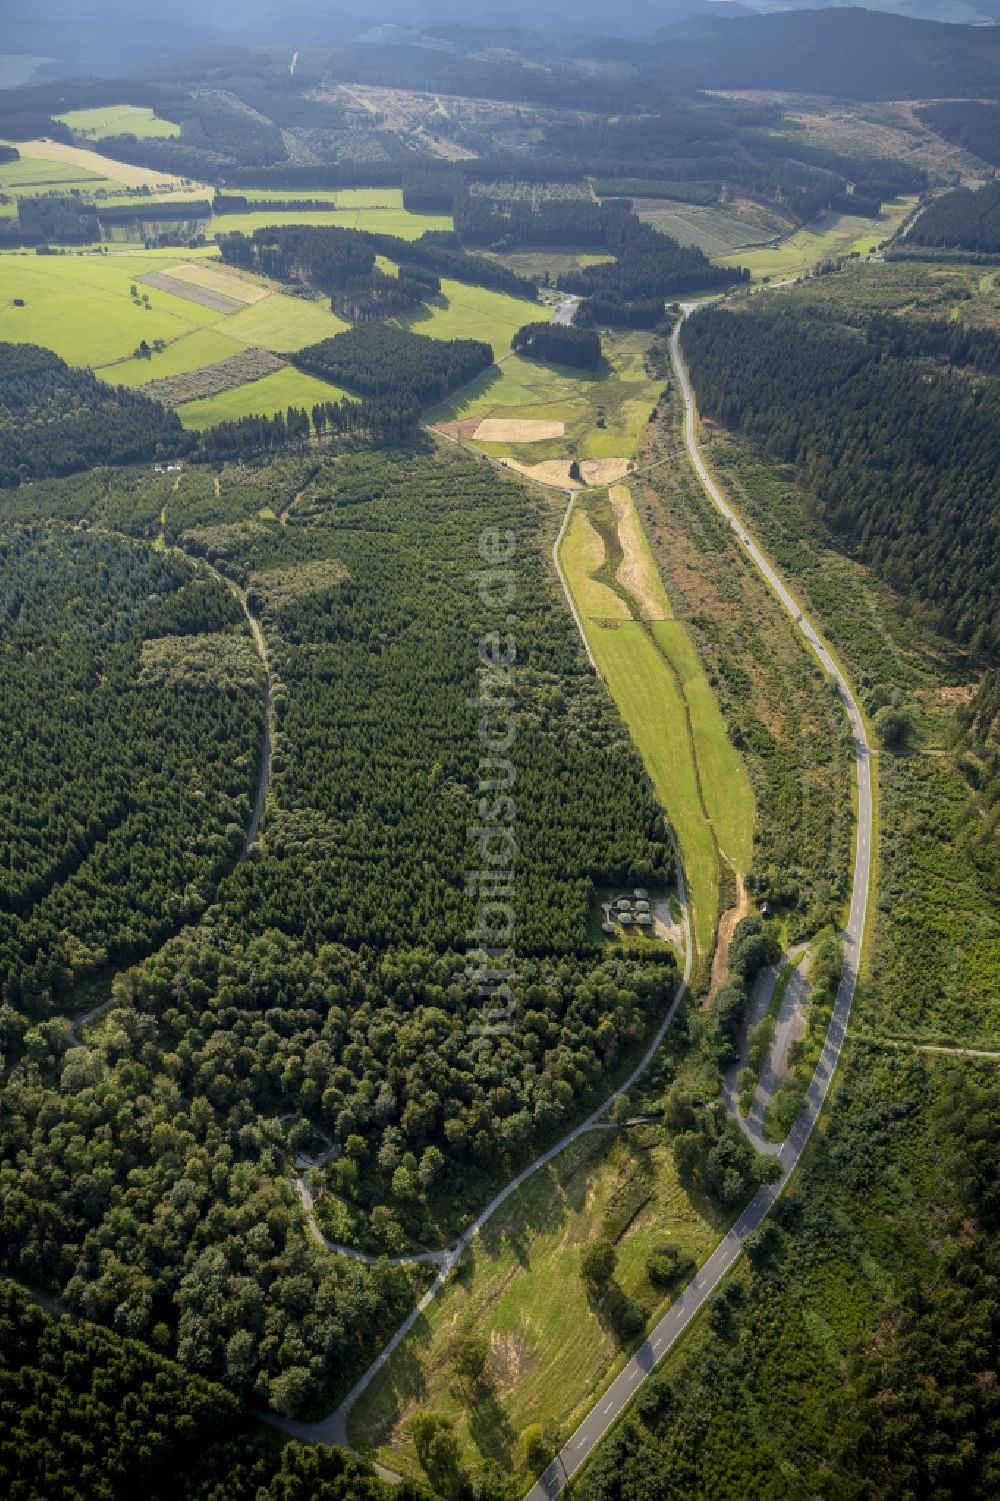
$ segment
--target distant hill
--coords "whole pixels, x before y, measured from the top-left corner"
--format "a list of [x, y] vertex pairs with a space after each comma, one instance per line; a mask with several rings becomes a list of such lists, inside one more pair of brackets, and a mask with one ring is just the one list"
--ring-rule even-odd
[[776, 90], [856, 98], [1000, 97], [1000, 27], [979, 27], [917, 20], [854, 7], [842, 9], [807, 10], [730, 20], [711, 18], [682, 21], [662, 28], [648, 40], [644, 60], [636, 59], [642, 72], [698, 88]]

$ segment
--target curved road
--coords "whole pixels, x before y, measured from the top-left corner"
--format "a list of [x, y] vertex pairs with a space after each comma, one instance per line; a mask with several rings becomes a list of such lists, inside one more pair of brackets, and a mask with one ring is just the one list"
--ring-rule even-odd
[[[827, 1036], [809, 1089], [805, 1108], [777, 1155], [783, 1171], [779, 1182], [761, 1188], [711, 1255], [528, 1493], [526, 1501], [548, 1501], [560, 1495], [627, 1407], [638, 1389], [691, 1323], [740, 1256], [747, 1236], [758, 1229], [797, 1165], [826, 1098], [843, 1045], [853, 999], [867, 912], [872, 850], [871, 748], [867, 742], [863, 719], [849, 685], [818, 634], [762, 551], [727, 503], [702, 458], [697, 439], [697, 413], [691, 384], [680, 353], [680, 319], [671, 340], [671, 356], [685, 407], [685, 444], [692, 464], [709, 499], [734, 530], [749, 557], [796, 624], [822, 667], [838, 688], [853, 733], [857, 792], [857, 821], [854, 872], [849, 914], [844, 934], [844, 964]], [[685, 304], [682, 312], [688, 317], [693, 305]]]
[[[347, 1416], [364, 1391], [382, 1369], [440, 1291], [454, 1267], [495, 1211], [537, 1171], [551, 1161], [585, 1133], [603, 1127], [600, 1119], [619, 1096], [627, 1092], [647, 1069], [660, 1046], [671, 1022], [686, 993], [692, 967], [690, 926], [683, 872], [677, 863], [678, 887], [683, 909], [685, 933], [685, 960], [682, 980], [670, 1005], [642, 1058], [626, 1079], [581, 1123], [530, 1164], [500, 1191], [465, 1231], [452, 1248], [439, 1254], [439, 1269], [431, 1285], [400, 1327], [337, 1408], [324, 1419], [314, 1423], [303, 1423], [267, 1415], [267, 1420], [290, 1436], [311, 1443], [336, 1444], [349, 1448], [346, 1431]], [[423, 1260], [428, 1258], [413, 1257], [400, 1260]]]

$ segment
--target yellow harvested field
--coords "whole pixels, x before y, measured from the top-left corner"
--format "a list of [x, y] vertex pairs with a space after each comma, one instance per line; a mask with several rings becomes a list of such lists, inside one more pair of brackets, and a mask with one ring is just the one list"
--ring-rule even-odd
[[526, 420], [485, 418], [478, 426], [474, 434], [475, 441], [485, 442], [528, 443], [543, 441], [564, 436], [566, 424], [562, 421]]
[[217, 269], [214, 265], [188, 262], [166, 268], [163, 274], [221, 294], [249, 305], [259, 302], [270, 294], [269, 288], [231, 273]]
[[577, 490], [581, 488], [580, 482], [570, 478], [571, 461], [567, 459], [550, 460], [532, 465], [527, 465], [512, 459], [507, 459], [503, 461], [506, 466], [542, 484], [558, 487], [564, 490]]
[[185, 181], [174, 175], [116, 161], [98, 152], [46, 139], [37, 139], [17, 144], [17, 148], [22, 157], [52, 161], [75, 167], [86, 172], [96, 173], [128, 187], [172, 187], [186, 190], [186, 197], [214, 197], [213, 190], [204, 184]]
[[616, 485], [608, 494], [617, 522], [617, 529], [623, 556], [616, 575], [619, 582], [636, 602], [641, 619], [650, 621], [672, 619], [672, 612], [663, 584], [637, 513], [631, 492], [626, 485]]
[[601, 486], [611, 484], [621, 479], [628, 473], [630, 460], [623, 458], [586, 459], [580, 462], [581, 475], [586, 486]]

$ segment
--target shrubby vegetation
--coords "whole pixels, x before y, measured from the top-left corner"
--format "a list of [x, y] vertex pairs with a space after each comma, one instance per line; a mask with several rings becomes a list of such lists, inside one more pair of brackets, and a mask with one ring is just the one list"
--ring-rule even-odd
[[68, 474], [95, 464], [126, 463], [166, 454], [185, 455], [195, 444], [176, 415], [137, 391], [105, 385], [87, 371], [73, 369], [51, 351], [29, 344], [0, 343], [0, 486], [9, 487], [27, 479]]
[[782, 1465], [781, 1492], [858, 1501], [874, 1493], [893, 1498], [934, 1493], [948, 1501], [985, 1500], [995, 1492], [998, 1472], [997, 1397], [990, 1374], [997, 1337], [996, 1145], [990, 1117], [997, 1104], [995, 1087], [938, 1063], [932, 1075], [916, 1056], [872, 1049], [855, 1049], [833, 1106], [829, 1129], [816, 1143], [800, 1177], [747, 1248], [750, 1272], [738, 1271], [712, 1303], [700, 1330], [639, 1393], [634, 1412], [597, 1454], [582, 1483], [585, 1501], [679, 1501], [701, 1489], [720, 1495], [775, 1495], [775, 1466]]
[[978, 650], [995, 650], [1000, 612], [992, 544], [998, 500], [997, 485], [983, 470], [984, 457], [1000, 443], [1000, 386], [987, 381], [974, 393], [966, 377], [956, 369], [932, 370], [916, 357], [884, 358], [885, 339], [865, 344], [829, 311], [767, 303], [739, 313], [722, 308], [701, 313], [686, 322], [682, 341], [703, 412], [752, 434], [774, 458], [794, 462], [813, 491], [832, 530], [938, 625]]

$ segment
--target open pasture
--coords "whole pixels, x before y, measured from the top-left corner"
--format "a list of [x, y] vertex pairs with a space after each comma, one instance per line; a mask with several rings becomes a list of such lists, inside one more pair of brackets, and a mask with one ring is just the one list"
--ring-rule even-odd
[[[144, 338], [150, 344], [158, 338], [170, 342], [195, 329], [211, 326], [221, 316], [218, 312], [181, 299], [152, 286], [141, 289], [149, 299], [148, 307], [130, 291], [137, 277], [157, 264], [145, 255], [72, 254], [43, 257], [24, 255], [0, 255], [0, 337], [20, 342], [35, 342], [51, 349], [72, 364], [99, 367], [130, 355]], [[24, 307], [13, 307], [14, 298], [24, 299]]]
[[291, 406], [310, 410], [317, 402], [336, 401], [351, 396], [345, 390], [287, 366], [273, 374], [209, 398], [187, 402], [177, 408], [178, 414], [186, 426], [198, 431], [224, 421], [235, 421], [250, 415], [272, 415]]
[[[46, 139], [37, 139], [18, 144], [17, 148], [23, 158], [60, 164], [129, 187], [191, 187], [174, 174], [158, 172], [116, 161], [95, 151]], [[212, 198], [212, 189], [200, 183], [201, 196]]]
[[527, 445], [508, 441], [481, 445], [485, 453], [530, 465], [549, 460], [578, 459], [620, 460], [634, 457], [663, 383], [649, 376], [643, 363], [650, 336], [642, 333], [608, 335], [604, 341], [606, 363], [604, 371], [594, 374], [511, 355], [430, 415], [431, 422], [442, 423], [485, 419], [564, 422], [564, 437]]
[[[257, 229], [275, 226], [329, 226], [364, 230], [391, 235], [407, 240], [415, 240], [428, 230], [451, 230], [454, 225], [450, 215], [415, 215], [402, 209], [359, 206], [336, 206], [328, 210], [307, 211], [255, 209], [245, 213], [226, 213], [213, 217], [211, 231], [216, 236], [236, 231], [251, 235]], [[282, 195], [284, 199], [314, 197], [308, 190], [293, 192], [289, 190]], [[345, 195], [334, 192], [335, 205]]]
[[111, 136], [130, 134], [140, 138], [169, 138], [179, 136], [182, 128], [177, 123], [157, 117], [153, 109], [124, 104], [99, 108], [70, 111], [54, 117], [79, 135], [96, 140]]
[[543, 305], [502, 292], [444, 279], [441, 283], [441, 294], [399, 320], [401, 324], [412, 332], [440, 339], [479, 338], [490, 343], [497, 359], [509, 354], [513, 336], [525, 323], [550, 320], [552, 312]]
[[[670, 1304], [672, 1294], [653, 1287], [646, 1270], [649, 1254], [664, 1243], [702, 1263], [725, 1225], [679, 1184], [670, 1147], [597, 1132], [578, 1141], [530, 1179], [484, 1229], [447, 1288], [430, 1307], [348, 1416], [351, 1444], [406, 1475], [421, 1476], [409, 1427], [418, 1408], [444, 1415], [456, 1434], [462, 1463], [499, 1462], [505, 1474], [517, 1473], [522, 1493], [531, 1477], [520, 1440], [527, 1426], [550, 1422], [569, 1434], [597, 1392], [604, 1389], [624, 1363], [627, 1346], [615, 1333], [605, 1310], [588, 1293], [580, 1271], [583, 1247], [627, 1219], [618, 1237], [615, 1279], [625, 1294], [645, 1307], [650, 1324]], [[460, 1378], [455, 1360], [469, 1331], [485, 1338], [487, 1351], [483, 1388], [471, 1390]]]
[[10, 194], [25, 195], [50, 192], [63, 188], [79, 188], [89, 194], [103, 186], [114, 187], [112, 181], [100, 172], [74, 164], [31, 156], [18, 144], [21, 155], [18, 160], [0, 164], [0, 191]]
[[241, 342], [221, 332], [217, 325], [209, 328], [195, 329], [174, 340], [163, 351], [154, 351], [149, 358], [128, 358], [96, 368], [95, 375], [110, 383], [135, 387], [189, 372], [225, 360], [245, 346]]
[[821, 262], [856, 252], [862, 256], [870, 253], [884, 240], [893, 235], [916, 201], [907, 197], [887, 203], [878, 219], [868, 219], [846, 214], [828, 213], [813, 223], [802, 228], [778, 245], [721, 256], [720, 261], [727, 265], [749, 267], [754, 280], [795, 278], [809, 273]]

